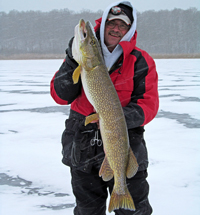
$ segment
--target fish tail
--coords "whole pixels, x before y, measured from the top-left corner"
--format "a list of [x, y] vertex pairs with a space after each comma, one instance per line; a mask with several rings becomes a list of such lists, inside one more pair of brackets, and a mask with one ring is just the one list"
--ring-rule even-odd
[[109, 213], [110, 212], [117, 209], [122, 208], [128, 210], [136, 211], [135, 206], [133, 200], [129, 192], [127, 187], [126, 186], [125, 193], [126, 194], [118, 194], [115, 189], [114, 187], [112, 194], [111, 195], [109, 206], [108, 209]]

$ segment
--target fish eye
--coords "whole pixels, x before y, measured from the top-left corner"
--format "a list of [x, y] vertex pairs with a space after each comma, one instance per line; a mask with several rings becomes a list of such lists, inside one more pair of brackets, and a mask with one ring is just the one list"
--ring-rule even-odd
[[90, 44], [93, 45], [95, 45], [95, 40], [93, 39], [92, 38]]

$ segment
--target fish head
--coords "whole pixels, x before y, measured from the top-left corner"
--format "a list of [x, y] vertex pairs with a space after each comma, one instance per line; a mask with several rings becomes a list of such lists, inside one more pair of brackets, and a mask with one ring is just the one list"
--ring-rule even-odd
[[78, 26], [75, 30], [75, 38], [79, 52], [79, 61], [78, 63], [88, 71], [93, 69], [93, 68], [97, 66], [103, 62], [103, 59], [101, 49], [97, 38], [92, 25], [89, 21], [86, 22], [82, 19], [81, 19]]

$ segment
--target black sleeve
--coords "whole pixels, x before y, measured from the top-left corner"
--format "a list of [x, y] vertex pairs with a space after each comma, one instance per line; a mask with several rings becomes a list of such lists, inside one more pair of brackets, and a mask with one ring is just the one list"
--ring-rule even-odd
[[81, 82], [80, 78], [78, 84], [74, 84], [72, 79], [72, 75], [75, 69], [77, 68], [78, 64], [73, 58], [72, 53], [72, 47], [73, 37], [69, 42], [68, 49], [67, 47], [66, 53], [66, 57], [63, 63], [59, 69], [55, 76], [54, 83], [54, 87], [55, 91], [59, 98], [64, 99], [62, 100], [68, 101], [68, 105], [69, 104], [75, 100], [80, 93], [81, 89]]

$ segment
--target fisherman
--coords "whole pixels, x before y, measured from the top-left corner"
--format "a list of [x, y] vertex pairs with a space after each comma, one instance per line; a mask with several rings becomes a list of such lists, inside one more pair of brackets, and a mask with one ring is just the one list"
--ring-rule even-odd
[[[147, 150], [143, 134], [145, 125], [151, 121], [156, 115], [158, 110], [158, 78], [154, 61], [147, 52], [136, 47], [136, 40], [137, 36], [136, 25], [137, 20], [136, 11], [129, 1], [114, 2], [105, 10], [101, 18], [96, 21], [95, 31], [101, 45], [103, 56], [111, 78], [120, 100], [126, 120], [128, 131], [130, 145], [139, 165], [139, 169], [135, 176], [126, 180], [128, 189], [134, 201], [136, 209], [135, 211], [127, 210], [121, 208], [115, 211], [115, 215], [148, 215], [152, 214], [152, 208], [148, 200], [149, 188], [147, 180], [147, 175], [148, 161]], [[51, 82], [51, 94], [53, 98], [58, 104], [65, 105], [71, 104], [69, 117], [65, 123], [65, 129], [62, 135], [63, 157], [62, 162], [66, 165], [70, 167], [72, 188], [76, 199], [76, 205], [74, 211], [75, 215], [106, 215], [106, 202], [108, 195], [107, 189], [111, 193], [113, 188], [114, 178], [106, 182], [99, 176], [99, 170], [105, 155], [103, 150], [103, 146], [99, 129], [98, 121], [84, 125], [85, 117], [95, 112], [93, 107], [86, 98], [80, 79], [77, 84], [73, 84], [72, 75], [78, 65], [77, 60], [77, 51], [72, 38], [66, 51], [66, 58], [58, 71], [54, 76]]]

